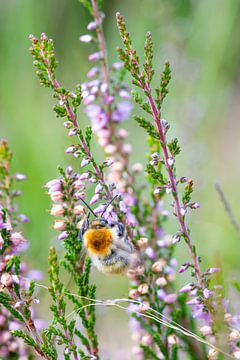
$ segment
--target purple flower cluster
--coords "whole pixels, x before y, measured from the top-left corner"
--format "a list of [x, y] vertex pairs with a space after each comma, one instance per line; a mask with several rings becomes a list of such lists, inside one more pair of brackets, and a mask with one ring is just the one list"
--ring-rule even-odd
[[[1, 202], [0, 209], [0, 290], [3, 294], [8, 293], [11, 297], [12, 301], [12, 305], [16, 310], [21, 312], [25, 301], [24, 297], [22, 293], [28, 290], [31, 278], [37, 280], [36, 275], [40, 276], [40, 272], [36, 270], [28, 270], [27, 264], [23, 262], [17, 263], [10, 265], [19, 254], [27, 249], [28, 243], [23, 234], [15, 229], [18, 224], [17, 219], [23, 222], [28, 222], [26, 215], [16, 215], [17, 206], [12, 202], [16, 195], [16, 191], [11, 189], [13, 180], [23, 181], [27, 178], [23, 175], [18, 173], [12, 176], [10, 172], [11, 153], [8, 148], [7, 140], [0, 140], [1, 159], [0, 164], [1, 170], [0, 182], [1, 194], [0, 198]], [[4, 359], [15, 357], [21, 360], [28, 360], [31, 353], [30, 349], [22, 340], [12, 336], [11, 330], [15, 330], [24, 329], [24, 324], [15, 318], [10, 311], [1, 306], [0, 311], [0, 357]], [[42, 322], [35, 318], [33, 306], [30, 310], [35, 323], [41, 326]], [[27, 301], [38, 303], [38, 299], [32, 298]], [[15, 290], [16, 286], [20, 289], [17, 293]]]

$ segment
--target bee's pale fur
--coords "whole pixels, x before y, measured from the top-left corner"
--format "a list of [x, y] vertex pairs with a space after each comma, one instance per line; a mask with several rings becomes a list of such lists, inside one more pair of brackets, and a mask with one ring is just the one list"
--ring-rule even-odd
[[[102, 272], [108, 274], [120, 274], [126, 272], [131, 266], [136, 258], [136, 252], [133, 246], [130, 242], [125, 240], [125, 233], [123, 236], [119, 236], [117, 226], [112, 228], [105, 228], [96, 230], [90, 229], [85, 232], [83, 237], [84, 243], [93, 262], [97, 269]], [[101, 243], [99, 247], [98, 239]], [[100, 231], [102, 233], [97, 233]]]

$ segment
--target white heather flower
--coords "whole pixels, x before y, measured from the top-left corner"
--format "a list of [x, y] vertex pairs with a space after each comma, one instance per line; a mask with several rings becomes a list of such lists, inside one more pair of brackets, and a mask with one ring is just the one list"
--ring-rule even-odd
[[167, 264], [166, 260], [162, 259], [159, 260], [153, 263], [152, 267], [152, 271], [155, 272], [161, 272], [165, 269], [164, 268]]
[[146, 249], [148, 245], [148, 238], [143, 237], [138, 240], [137, 241], [137, 245], [138, 245], [140, 249]]
[[212, 328], [210, 326], [206, 325], [204, 327], [203, 325], [200, 329], [200, 333], [201, 332], [203, 336], [208, 336], [212, 334]]
[[229, 337], [230, 341], [234, 341], [234, 342], [240, 339], [240, 334], [238, 330], [233, 330], [229, 335]]
[[157, 285], [161, 287], [163, 287], [167, 285], [167, 280], [163, 277], [159, 277], [158, 279], [157, 277], [156, 284]]
[[132, 165], [132, 171], [138, 173], [142, 171], [143, 171], [143, 165], [140, 163], [136, 163]]
[[174, 159], [172, 158], [168, 158], [168, 160], [167, 161], [169, 166], [171, 167], [174, 163]]
[[76, 205], [73, 210], [74, 214], [76, 215], [80, 215], [84, 214], [84, 207], [83, 206], [79, 204], [80, 205]]
[[132, 299], [136, 300], [140, 295], [140, 294], [137, 289], [131, 289], [129, 292], [129, 297]]
[[123, 170], [124, 166], [122, 162], [118, 161], [114, 162], [114, 163], [112, 167], [113, 170], [115, 171], [119, 171], [119, 172]]
[[54, 216], [62, 216], [64, 213], [64, 209], [62, 205], [58, 204], [54, 204], [51, 209], [50, 214]]
[[7, 273], [3, 273], [1, 276], [0, 282], [2, 282], [0, 283], [7, 287], [8, 286], [10, 286], [13, 282], [12, 277], [11, 275]]
[[111, 144], [110, 144], [106, 146], [105, 151], [107, 154], [111, 155], [115, 154], [115, 153], [117, 149], [117, 147], [115, 145]]
[[66, 226], [65, 222], [62, 220], [55, 220], [54, 226], [53, 226], [55, 230], [61, 231], [65, 230]]
[[87, 34], [83, 35], [81, 35], [79, 39], [80, 41], [86, 43], [90, 43], [92, 40], [93, 39], [91, 35]]
[[218, 356], [218, 351], [214, 349], [210, 349], [208, 353], [208, 359], [211, 360], [216, 360]]
[[149, 290], [149, 288], [148, 284], [144, 283], [142, 285], [141, 283], [138, 287], [138, 292], [143, 295], [143, 294], [147, 294]]
[[150, 334], [147, 334], [143, 335], [141, 339], [141, 343], [146, 346], [150, 346], [152, 344], [153, 340], [151, 335]]
[[185, 216], [185, 215], [187, 211], [185, 208], [181, 208], [180, 211], [181, 215], [184, 216]]

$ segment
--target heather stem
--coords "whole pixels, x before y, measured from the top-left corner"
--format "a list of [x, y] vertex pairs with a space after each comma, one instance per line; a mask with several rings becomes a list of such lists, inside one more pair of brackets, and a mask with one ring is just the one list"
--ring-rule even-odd
[[153, 100], [149, 84], [146, 84], [144, 87], [145, 92], [147, 93], [147, 97], [152, 110], [152, 113], [156, 123], [158, 130], [161, 144], [163, 151], [165, 163], [169, 178], [172, 192], [175, 202], [177, 217], [179, 222], [187, 244], [188, 245], [189, 253], [192, 259], [195, 271], [196, 277], [200, 286], [203, 291], [205, 287], [204, 282], [201, 276], [200, 268], [198, 260], [193, 248], [192, 242], [183, 216], [181, 213], [181, 207], [178, 192], [176, 181], [172, 168], [169, 164], [169, 160], [170, 158], [166, 142], [166, 140], [160, 117], [160, 113], [157, 109]]

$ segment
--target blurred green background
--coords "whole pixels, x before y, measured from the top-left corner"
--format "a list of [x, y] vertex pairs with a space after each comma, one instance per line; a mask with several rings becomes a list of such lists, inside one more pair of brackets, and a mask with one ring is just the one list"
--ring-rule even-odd
[[[115, 14], [118, 10], [124, 15], [138, 51], [142, 50], [146, 31], [152, 31], [155, 45], [155, 60], [158, 71], [166, 59], [170, 60], [172, 67], [172, 77], [171, 90], [163, 110], [163, 115], [172, 125], [170, 135], [179, 137], [183, 148], [178, 160], [178, 174], [192, 177], [195, 181], [194, 199], [200, 202], [201, 209], [193, 213], [190, 220], [193, 237], [206, 266], [222, 265], [226, 283], [238, 276], [240, 236], [231, 225], [214, 187], [216, 181], [220, 182], [237, 218], [240, 222], [239, 164], [240, 150], [239, 91], [240, 87], [239, 78], [240, 46], [239, 42], [240, 24], [240, 0], [130, 0], [106, 0], [104, 7], [106, 18], [104, 24], [110, 61], [117, 61], [117, 56], [115, 50], [120, 41], [115, 22]], [[43, 184], [57, 176], [57, 165], [67, 166], [72, 159], [63, 153], [70, 142], [60, 120], [55, 118], [52, 108], [54, 102], [48, 90], [40, 87], [34, 71], [30, 54], [28, 50], [29, 45], [28, 35], [32, 33], [37, 36], [43, 31], [54, 39], [57, 57], [60, 62], [58, 73], [59, 80], [70, 88], [79, 82], [85, 81], [87, 71], [91, 65], [87, 60], [87, 56], [95, 47], [79, 43], [79, 36], [86, 33], [86, 26], [90, 19], [89, 15], [77, 0], [0, 0], [0, 136], [7, 138], [14, 153], [14, 169], [27, 175], [28, 181], [22, 185], [24, 195], [20, 201], [21, 211], [31, 217], [31, 222], [24, 230], [31, 244], [27, 258], [33, 267], [46, 270], [49, 243], [56, 244], [56, 233], [51, 229], [52, 220], [46, 209], [50, 209], [50, 201], [43, 188]], [[130, 139], [134, 147], [133, 160], [145, 162], [146, 152], [144, 133], [141, 129], [136, 129], [134, 121], [129, 121], [126, 125], [130, 132]], [[117, 295], [126, 296], [126, 279], [121, 278], [110, 293], [108, 285], [116, 284], [116, 280], [96, 275], [100, 284], [99, 296], [109, 297]], [[109, 351], [117, 344], [126, 345], [123, 340], [116, 339], [112, 333], [108, 331]], [[183, 260], [187, 258], [186, 248], [179, 246], [178, 257]], [[176, 229], [176, 222], [169, 222], [169, 230], [172, 234]], [[79, 119], [85, 125], [88, 121], [82, 112]], [[76, 160], [73, 165], [78, 166]]]

